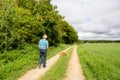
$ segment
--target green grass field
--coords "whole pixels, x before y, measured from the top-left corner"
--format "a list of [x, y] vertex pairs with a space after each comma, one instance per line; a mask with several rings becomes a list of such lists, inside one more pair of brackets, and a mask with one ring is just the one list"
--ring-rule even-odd
[[83, 44], [78, 46], [78, 54], [82, 65], [83, 71], [85, 75], [87, 80], [120, 80], [120, 75], [119, 77], [120, 73], [120, 43], [97, 43], [93, 44], [89, 43], [90, 44]]
[[[120, 43], [90, 43], [88, 44], [82, 44], [78, 46], [78, 50], [77, 51], [80, 59], [84, 74], [86, 78], [86, 80], [120, 80], [119, 73], [120, 75]], [[26, 45], [23, 50], [15, 50], [1, 54], [0, 55], [0, 80], [15, 80], [26, 72], [26, 71], [35, 67], [38, 65], [39, 51], [39, 50], [36, 45]], [[62, 80], [63, 76], [64, 77], [67, 66], [67, 64], [71, 55], [72, 48], [67, 52], [68, 54], [65, 58], [63, 57], [59, 58], [57, 62], [53, 65], [52, 69], [51, 69], [39, 80]], [[50, 47], [50, 50], [49, 48], [47, 59], [51, 58], [53, 56], [58, 52], [72, 45], [67, 45], [61, 44], [57, 47]], [[53, 77], [54, 75], [54, 79]]]

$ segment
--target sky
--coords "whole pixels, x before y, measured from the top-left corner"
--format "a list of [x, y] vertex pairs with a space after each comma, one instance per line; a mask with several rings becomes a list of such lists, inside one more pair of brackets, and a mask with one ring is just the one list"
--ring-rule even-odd
[[71, 25], [72, 25], [77, 32], [79, 37], [79, 39], [86, 40], [120, 40], [120, 0], [52, 0], [52, 2], [50, 2], [54, 5], [57, 5], [57, 10], [58, 10], [60, 15], [65, 16], [65, 20]]

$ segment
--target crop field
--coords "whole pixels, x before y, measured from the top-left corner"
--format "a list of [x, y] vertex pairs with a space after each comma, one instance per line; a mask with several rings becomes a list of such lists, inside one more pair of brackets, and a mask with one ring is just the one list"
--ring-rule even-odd
[[90, 43], [88, 44], [83, 44], [78, 46], [78, 53], [80, 60], [83, 70], [84, 74], [85, 75], [87, 80], [120, 80], [120, 75], [119, 77], [120, 73], [120, 43], [93, 43], [95, 44]]

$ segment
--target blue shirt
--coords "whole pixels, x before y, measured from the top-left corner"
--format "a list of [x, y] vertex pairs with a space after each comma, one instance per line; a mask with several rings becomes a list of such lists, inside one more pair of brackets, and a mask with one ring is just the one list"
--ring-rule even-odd
[[40, 49], [46, 49], [49, 44], [47, 40], [45, 39], [41, 39], [39, 42]]

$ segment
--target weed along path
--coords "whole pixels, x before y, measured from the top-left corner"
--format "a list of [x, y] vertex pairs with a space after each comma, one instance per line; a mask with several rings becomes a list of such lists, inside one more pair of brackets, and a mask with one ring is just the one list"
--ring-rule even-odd
[[[44, 72], [47, 72], [57, 60], [60, 56], [59, 53], [57, 54], [48, 60], [47, 61], [47, 67], [45, 68], [41, 68], [39, 69], [38, 67], [29, 71], [24, 75], [17, 80], [37, 80], [38, 79], [46, 73]], [[64, 49], [65, 52], [71, 48], [70, 46], [69, 49], [68, 47], [65, 51]]]
[[82, 70], [79, 60], [77, 53], [77, 46], [75, 46], [73, 50], [73, 52], [71, 56], [70, 62], [68, 64], [68, 68], [67, 69], [65, 78], [62, 79], [64, 80], [85, 80], [85, 78], [82, 72]]

